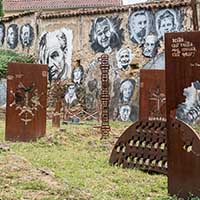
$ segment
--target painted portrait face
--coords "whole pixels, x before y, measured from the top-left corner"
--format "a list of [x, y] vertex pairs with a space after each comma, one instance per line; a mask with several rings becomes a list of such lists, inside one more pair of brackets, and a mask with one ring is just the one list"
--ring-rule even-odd
[[162, 36], [164, 36], [164, 33], [167, 33], [173, 31], [174, 26], [173, 22], [173, 18], [171, 17], [165, 17], [167, 18], [163, 18], [161, 21], [160, 26], [160, 31]]
[[76, 67], [73, 72], [74, 78], [74, 80], [80, 80], [82, 77], [82, 70], [78, 67]]
[[73, 97], [73, 96], [75, 93], [76, 88], [75, 85], [70, 85], [68, 88], [68, 92], [67, 93], [69, 97]]
[[72, 46], [72, 40], [73, 36], [71, 30], [66, 28], [64, 28], [51, 32], [44, 32], [41, 37], [40, 39], [39, 46], [39, 63], [42, 64], [47, 64], [48, 66], [48, 71], [49, 81], [56, 80], [62, 80], [67, 78], [71, 78], [72, 73], [71, 72], [71, 66]]
[[178, 31], [180, 28], [179, 23], [180, 25], [180, 23], [177, 18], [177, 12], [173, 9], [162, 9], [164, 10], [159, 10], [156, 14], [156, 27], [158, 38], [163, 38], [165, 33]]
[[28, 46], [30, 42], [31, 32], [30, 31], [30, 27], [28, 26], [23, 26], [21, 32], [21, 36], [22, 44], [24, 44], [24, 46]]
[[133, 87], [134, 87], [132, 82], [130, 80], [126, 80], [123, 82], [122, 83], [120, 87], [120, 91], [122, 95], [122, 99], [124, 102], [128, 102], [131, 98], [133, 94]]
[[136, 11], [131, 14], [129, 18], [129, 29], [131, 36], [131, 40], [136, 42], [138, 43], [142, 43], [147, 34], [148, 34], [149, 30], [149, 17], [147, 11], [143, 10], [139, 10], [141, 11]]
[[9, 26], [7, 30], [7, 42], [8, 48], [14, 49], [17, 45], [18, 41], [18, 28], [16, 24], [13, 24]]
[[188, 110], [194, 105], [197, 100], [198, 94], [197, 95], [197, 90], [195, 88], [193, 83], [192, 82], [192, 86], [185, 88], [184, 91], [183, 95], [186, 97], [185, 102], [184, 102], [186, 106], [186, 110], [187, 108]]
[[121, 106], [119, 111], [120, 117], [121, 120], [124, 121], [128, 121], [130, 118], [131, 111], [131, 107], [128, 105], [123, 105], [125, 106]]
[[143, 48], [143, 55], [147, 57], [151, 57], [150, 58], [155, 56], [157, 52], [157, 44], [156, 46], [157, 41], [157, 37], [153, 35], [148, 35], [145, 40], [145, 42]]
[[110, 30], [111, 28], [109, 24], [108, 19], [105, 18], [103, 21], [100, 21], [96, 23], [96, 35], [98, 44], [104, 48], [106, 48], [110, 45], [111, 35], [111, 30]]
[[116, 56], [117, 56], [118, 67], [123, 70], [127, 70], [129, 68], [129, 64], [130, 64], [132, 58], [131, 51], [130, 49], [126, 48], [122, 49], [120, 49]]
[[5, 32], [5, 28], [3, 24], [0, 24], [0, 46], [2, 46], [4, 41]]
[[65, 62], [64, 56], [64, 52], [59, 48], [53, 48], [49, 50], [48, 61], [47, 65], [48, 64], [50, 75], [51, 73], [51, 78], [54, 80], [60, 79], [64, 72]]

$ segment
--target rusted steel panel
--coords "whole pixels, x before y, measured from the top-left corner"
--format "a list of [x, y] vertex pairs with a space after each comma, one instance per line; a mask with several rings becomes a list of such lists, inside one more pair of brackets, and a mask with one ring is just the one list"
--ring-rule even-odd
[[[169, 193], [173, 195], [175, 194], [180, 197], [187, 198], [192, 194], [200, 197], [200, 156], [200, 138], [191, 127], [182, 121], [192, 125], [199, 122], [200, 112], [200, 101], [199, 97], [200, 85], [199, 80], [200, 82], [200, 32], [186, 32], [184, 33], [170, 33], [166, 34], [165, 42], [166, 56], [166, 81], [167, 113], [168, 150], [168, 183]], [[183, 121], [175, 119], [178, 118]]]
[[148, 70], [142, 69], [140, 72], [140, 90], [139, 111], [139, 119], [142, 120], [159, 120], [166, 121], [166, 105], [165, 84], [165, 70]]
[[151, 121], [146, 120], [142, 121], [139, 121], [130, 126], [120, 137], [116, 143], [112, 151], [109, 162], [113, 165], [117, 165], [128, 168], [137, 168], [160, 173], [167, 174], [167, 146], [166, 142], [167, 138], [166, 133], [166, 122], [160, 121]]
[[9, 63], [8, 67], [7, 82], [7, 95], [6, 118], [6, 140], [15, 141], [33, 141], [40, 137], [44, 136], [46, 129], [46, 110], [47, 88], [47, 66], [45, 65], [32, 64], [18, 63]]

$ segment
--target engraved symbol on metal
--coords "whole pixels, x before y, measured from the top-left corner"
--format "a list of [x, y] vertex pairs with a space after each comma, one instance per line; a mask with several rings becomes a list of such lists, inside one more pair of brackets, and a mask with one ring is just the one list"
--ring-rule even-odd
[[42, 93], [40, 94], [39, 95], [37, 87], [36, 89], [34, 84], [33, 84], [30, 86], [23, 86], [25, 85], [21, 82], [17, 85], [16, 92], [15, 92], [12, 90], [10, 90], [10, 94], [12, 95], [13, 99], [12, 103], [8, 106], [12, 107], [15, 106], [15, 110], [19, 110], [18, 116], [20, 117], [20, 120], [24, 122], [26, 126], [27, 125], [29, 121], [30, 123], [35, 115], [35, 112], [37, 112], [39, 108], [43, 108], [43, 107], [40, 102], [40, 97], [44, 94]]
[[150, 96], [149, 99], [150, 102], [153, 102], [154, 106], [152, 108], [150, 112], [150, 117], [158, 118], [163, 116], [161, 110], [162, 107], [164, 107], [162, 106], [166, 104], [166, 96], [163, 92], [162, 94], [159, 87], [154, 91], [149, 91]]

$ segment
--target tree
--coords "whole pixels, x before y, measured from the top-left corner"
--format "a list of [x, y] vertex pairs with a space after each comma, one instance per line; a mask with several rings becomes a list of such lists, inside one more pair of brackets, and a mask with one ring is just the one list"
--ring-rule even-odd
[[2, 0], [0, 0], [0, 16], [3, 16], [3, 5]]

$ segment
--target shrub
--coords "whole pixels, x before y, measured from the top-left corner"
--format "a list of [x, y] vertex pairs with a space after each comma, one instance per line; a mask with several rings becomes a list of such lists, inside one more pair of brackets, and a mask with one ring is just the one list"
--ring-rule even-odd
[[0, 79], [3, 78], [7, 77], [6, 76], [8, 63], [11, 62], [16, 62], [29, 63], [33, 63], [35, 62], [35, 58], [33, 56], [29, 56], [17, 53], [12, 51], [6, 50], [0, 50]]

